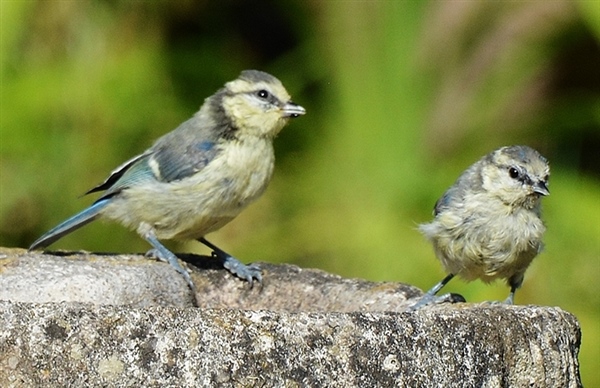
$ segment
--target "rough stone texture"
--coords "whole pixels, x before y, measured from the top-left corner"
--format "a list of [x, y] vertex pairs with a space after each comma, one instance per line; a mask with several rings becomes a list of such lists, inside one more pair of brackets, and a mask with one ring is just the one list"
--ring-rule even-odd
[[76, 252], [72, 253], [56, 252], [52, 255], [18, 249], [0, 248], [0, 300], [43, 303], [50, 302], [75, 302], [145, 307], [158, 305], [183, 307], [192, 305], [193, 299], [184, 279], [167, 264], [138, 255], [125, 255], [95, 254], [84, 252]]
[[[580, 328], [574, 316], [558, 308], [480, 304], [439, 305], [424, 308], [416, 312], [402, 312], [419, 291], [407, 285], [344, 279], [318, 271], [300, 269], [293, 266], [265, 266], [264, 286], [252, 288], [222, 270], [193, 271], [200, 303], [208, 308], [180, 307], [192, 303], [184, 282], [165, 264], [133, 256], [64, 255], [59, 258], [4, 249], [0, 251], [0, 283], [0, 379], [0, 386], [143, 386], [154, 387], [205, 386], [326, 387], [432, 386], [523, 387], [580, 387], [577, 357], [580, 341]], [[35, 282], [13, 287], [19, 297], [12, 299], [4, 289], [11, 282], [19, 282], [15, 267], [26, 266], [25, 276], [32, 273], [31, 259], [58, 261], [45, 265], [46, 277], [39, 275], [38, 279], [53, 279], [40, 287], [51, 291], [40, 292]], [[63, 288], [74, 295], [87, 284], [96, 290], [85, 295], [87, 303], [76, 303], [72, 294], [62, 303], [31, 303], [49, 300], [53, 283], [57, 286], [82, 272], [87, 274], [77, 287]], [[104, 271], [105, 292], [113, 296], [105, 299], [91, 271]], [[111, 290], [113, 277], [126, 276], [121, 289]], [[179, 299], [170, 296], [169, 286], [184, 296]], [[165, 288], [158, 291], [142, 291], [157, 285]], [[154, 299], [151, 304], [139, 300], [144, 296]], [[132, 305], [113, 305], [129, 299]], [[148, 272], [137, 267], [158, 267]], [[27, 289], [33, 296], [26, 302]], [[130, 287], [128, 283], [139, 281], [139, 285]], [[129, 293], [127, 297], [119, 297], [119, 292]], [[76, 266], [73, 271], [60, 266]], [[58, 292], [52, 300], [61, 300]]]
[[[166, 306], [193, 307], [194, 303], [191, 293], [182, 277], [166, 263], [147, 258], [142, 255], [117, 255], [80, 252], [54, 252], [46, 254], [18, 249], [0, 248], [0, 300], [41, 303], [54, 302], [78, 302], [105, 305], [128, 305], [132, 307]], [[399, 283], [378, 283], [355, 279], [345, 279], [319, 270], [305, 269], [290, 265], [276, 265], [260, 263], [263, 270], [263, 284], [253, 286], [227, 273], [214, 258], [182, 253], [181, 258], [187, 261], [197, 290], [197, 304], [204, 308], [235, 308], [251, 310], [265, 309], [279, 311], [402, 311], [411, 303], [406, 301], [422, 294], [418, 288]]]

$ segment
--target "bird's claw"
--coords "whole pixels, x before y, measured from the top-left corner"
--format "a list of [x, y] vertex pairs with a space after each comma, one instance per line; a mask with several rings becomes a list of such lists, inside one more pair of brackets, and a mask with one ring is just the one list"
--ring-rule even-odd
[[414, 304], [407, 309], [409, 311], [415, 311], [429, 305], [448, 303], [454, 304], [455, 303], [463, 303], [467, 301], [465, 299], [462, 295], [454, 293], [449, 293], [439, 296], [434, 295], [426, 293]]
[[238, 277], [249, 282], [252, 287], [255, 280], [260, 284], [262, 284], [262, 273], [261, 269], [258, 265], [254, 264], [246, 265], [242, 263], [238, 260], [231, 256], [227, 256], [223, 262], [223, 267], [229, 271], [229, 272]]
[[162, 253], [161, 250], [157, 248], [153, 248], [146, 252], [145, 255], [146, 257], [156, 259], [160, 261], [168, 263], [175, 271], [182, 275], [182, 276], [188, 285], [194, 296], [196, 293], [196, 288], [194, 283], [188, 270], [182, 267], [179, 263], [176, 256], [171, 252], [165, 249]]
[[164, 262], [168, 262], [168, 260], [167, 260], [161, 256], [159, 251], [158, 250], [153, 248], [153, 249], [148, 250], [144, 255], [146, 258], [156, 259]]

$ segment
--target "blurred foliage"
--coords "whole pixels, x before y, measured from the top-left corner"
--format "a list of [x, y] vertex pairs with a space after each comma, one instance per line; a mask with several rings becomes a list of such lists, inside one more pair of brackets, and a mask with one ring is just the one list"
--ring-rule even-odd
[[[220, 1], [134, 2], [119, 0], [51, 1], [0, 1], [0, 245], [26, 247], [41, 233], [89, 204], [92, 198], [77, 199], [116, 166], [149, 146], [153, 140], [189, 117], [206, 97], [245, 68], [263, 69], [279, 77], [297, 102], [307, 107], [308, 115], [292, 122], [276, 141], [278, 164], [274, 180], [264, 197], [211, 239], [245, 261], [285, 262], [320, 268], [350, 277], [407, 282], [427, 289], [444, 275], [427, 242], [417, 233], [416, 224], [430, 220], [432, 205], [464, 168], [486, 153], [502, 145], [521, 143], [536, 147], [552, 162], [551, 196], [544, 201], [547, 231], [545, 252], [533, 263], [515, 300], [520, 304], [557, 305], [575, 314], [582, 324], [581, 373], [586, 386], [600, 386], [600, 324], [600, 73], [600, 10], [596, 1], [508, 2], [389, 2]], [[133, 252], [149, 248], [143, 240], [117, 225], [91, 224], [55, 244], [52, 248]], [[454, 281], [447, 288], [473, 301], [504, 299], [509, 289], [503, 284], [487, 285]], [[198, 243], [186, 243], [174, 249], [207, 253]]]

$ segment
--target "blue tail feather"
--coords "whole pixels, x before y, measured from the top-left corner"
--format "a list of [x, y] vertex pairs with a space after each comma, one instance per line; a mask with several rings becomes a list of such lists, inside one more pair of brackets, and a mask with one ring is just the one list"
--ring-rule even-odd
[[29, 248], [30, 251], [38, 248], [44, 248], [63, 237], [65, 235], [85, 225], [94, 220], [98, 217], [101, 210], [110, 202], [110, 198], [106, 198], [98, 201], [86, 209], [63, 222], [44, 234], [33, 243]]

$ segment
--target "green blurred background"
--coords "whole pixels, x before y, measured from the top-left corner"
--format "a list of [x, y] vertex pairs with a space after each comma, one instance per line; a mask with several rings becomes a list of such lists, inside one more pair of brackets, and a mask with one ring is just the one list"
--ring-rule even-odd
[[[26, 247], [44, 231], [88, 205], [94, 199], [77, 197], [104, 179], [115, 166], [151, 145], [152, 141], [191, 116], [206, 97], [247, 68], [263, 69], [279, 77], [297, 102], [305, 107], [309, 114], [291, 122], [276, 141], [278, 163], [275, 176], [265, 196], [224, 229], [210, 236], [211, 240], [244, 261], [284, 262], [377, 281], [402, 281], [427, 289], [445, 275], [430, 246], [416, 229], [417, 224], [431, 219], [432, 205], [462, 170], [486, 153], [502, 145], [528, 143], [552, 161], [551, 196], [543, 201], [547, 227], [546, 250], [534, 261], [516, 298], [516, 303], [558, 306], [575, 314], [582, 324], [583, 342], [580, 357], [583, 382], [587, 387], [600, 385], [600, 2], [548, 1], [495, 2], [473, 1], [173, 1], [0, 1], [0, 245]], [[143, 240], [116, 224], [93, 223], [51, 246], [55, 249], [143, 252], [149, 248]], [[504, 300], [509, 290], [504, 284], [465, 283], [456, 280], [446, 290], [463, 294], [469, 301]], [[169, 244], [178, 251], [208, 252], [200, 243]]]

